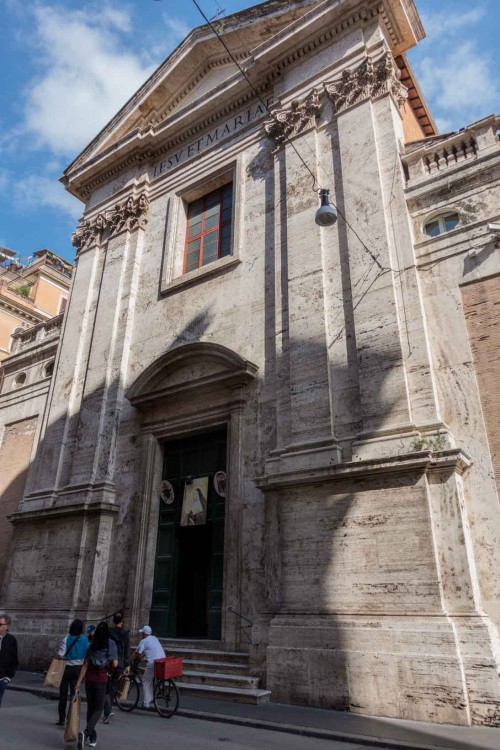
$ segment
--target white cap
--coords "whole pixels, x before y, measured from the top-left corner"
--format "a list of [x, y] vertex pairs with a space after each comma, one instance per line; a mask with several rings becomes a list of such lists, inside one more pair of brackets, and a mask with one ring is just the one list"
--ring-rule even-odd
[[140, 633], [144, 633], [146, 635], [150, 635], [152, 634], [152, 630], [150, 626], [149, 625], [145, 625], [140, 629], [139, 630]]

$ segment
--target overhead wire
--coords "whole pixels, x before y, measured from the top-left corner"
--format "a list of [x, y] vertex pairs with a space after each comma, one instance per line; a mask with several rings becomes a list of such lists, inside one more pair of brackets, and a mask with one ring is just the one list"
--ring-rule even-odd
[[[202, 17], [209, 26], [228, 55], [248, 84], [252, 92], [262, 105], [274, 122], [278, 124], [279, 122], [275, 115], [255, 88], [244, 69], [237, 60], [227, 45], [216, 27], [207, 16], [196, 0], [191, 0]], [[358, 232], [349, 221], [341, 209], [329, 197], [329, 201], [343, 220], [346, 225], [354, 235], [364, 250], [371, 258], [381, 271], [389, 271], [397, 275], [401, 274], [408, 270], [414, 268], [414, 264], [402, 269], [395, 269], [391, 266], [383, 266], [375, 252], [368, 247]], [[316, 192], [315, 186], [317, 182], [317, 178], [294, 144], [286, 134], [285, 139], [297, 156], [312, 178], [313, 182], [313, 191]], [[308, 144], [305, 145], [311, 152], [316, 161], [316, 166], [325, 173], [329, 182], [330, 178], [326, 173], [321, 164], [316, 160], [316, 156]], [[216, 5], [220, 10], [218, 3], [214, 1]], [[250, 52], [246, 50], [247, 53], [250, 57]]]

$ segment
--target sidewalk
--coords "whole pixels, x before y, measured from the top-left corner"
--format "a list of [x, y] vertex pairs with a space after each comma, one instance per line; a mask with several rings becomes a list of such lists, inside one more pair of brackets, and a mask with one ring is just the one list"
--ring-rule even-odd
[[[394, 750], [406, 749], [420, 750], [500, 750], [500, 728], [466, 727], [370, 717], [349, 713], [275, 703], [266, 703], [258, 706], [201, 698], [189, 698], [182, 695], [178, 715], [193, 718], [248, 726], [325, 739], [332, 739], [365, 745], [388, 747]], [[43, 687], [44, 674], [18, 671], [9, 688], [29, 692], [55, 700], [59, 690]]]

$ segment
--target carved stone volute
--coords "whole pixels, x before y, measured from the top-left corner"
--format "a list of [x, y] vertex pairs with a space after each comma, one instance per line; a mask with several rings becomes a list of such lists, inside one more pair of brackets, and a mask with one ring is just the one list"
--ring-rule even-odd
[[116, 204], [109, 214], [98, 214], [94, 219], [81, 221], [72, 237], [72, 243], [79, 253], [95, 244], [99, 244], [105, 239], [116, 235], [123, 231], [133, 231], [139, 228], [143, 229], [147, 223], [147, 216], [149, 208], [149, 199], [145, 193], [141, 193], [137, 198], [130, 197], [123, 202]]
[[332, 104], [333, 110], [335, 114], [358, 102], [368, 98], [376, 98], [388, 93], [392, 95], [399, 107], [407, 98], [408, 94], [407, 90], [400, 82], [401, 75], [390, 53], [386, 52], [382, 57], [375, 61], [367, 56], [357, 68], [343, 70], [339, 79], [324, 84], [325, 91]]
[[264, 123], [266, 133], [274, 142], [274, 146], [273, 151], [277, 151], [287, 140], [301, 132], [320, 114], [321, 106], [318, 91], [315, 88], [305, 100], [294, 99], [291, 103], [288, 109], [277, 110], [273, 112], [273, 119]]

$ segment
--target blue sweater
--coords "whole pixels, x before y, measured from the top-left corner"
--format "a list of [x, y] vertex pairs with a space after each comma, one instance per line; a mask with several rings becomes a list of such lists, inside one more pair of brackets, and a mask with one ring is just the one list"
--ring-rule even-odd
[[[64, 638], [59, 651], [59, 656], [63, 656], [67, 663], [78, 663], [83, 664], [89, 644], [88, 638], [84, 635], [80, 634], [75, 642], [76, 636], [68, 635]], [[66, 653], [67, 649], [71, 646], [70, 650]], [[70, 645], [75, 641], [74, 646]]]

